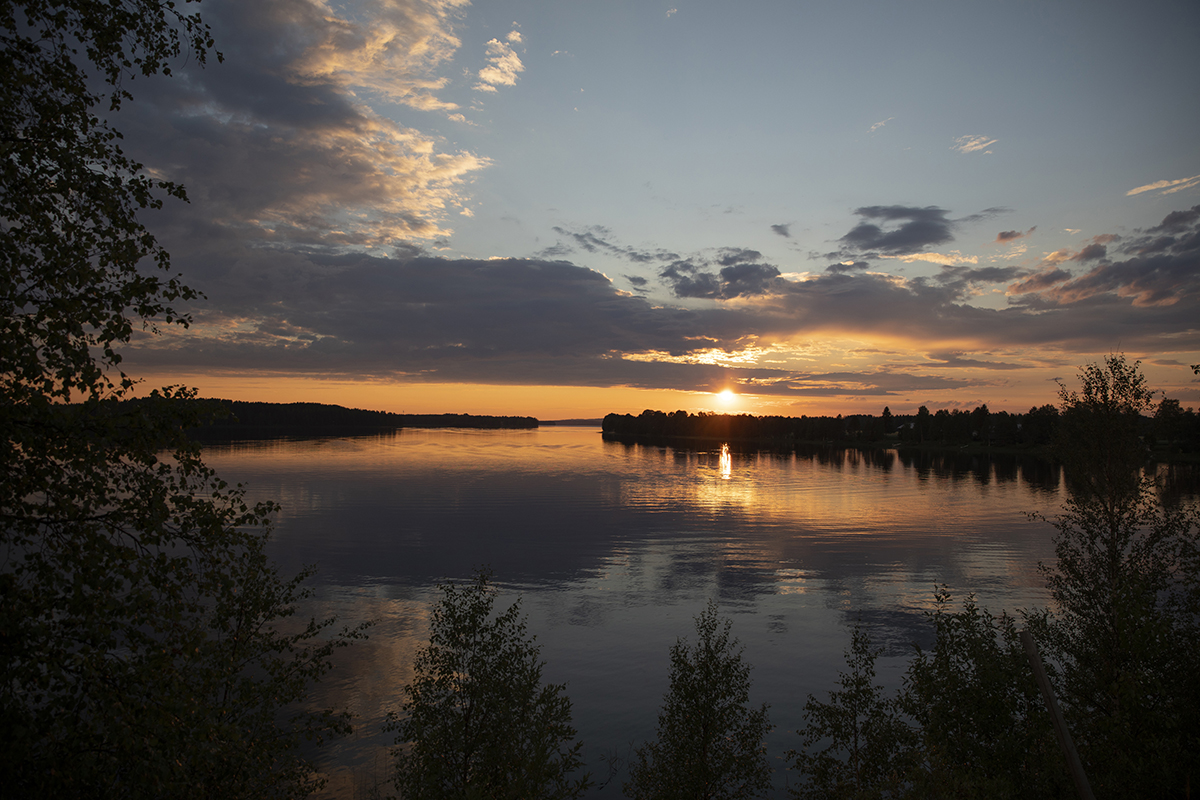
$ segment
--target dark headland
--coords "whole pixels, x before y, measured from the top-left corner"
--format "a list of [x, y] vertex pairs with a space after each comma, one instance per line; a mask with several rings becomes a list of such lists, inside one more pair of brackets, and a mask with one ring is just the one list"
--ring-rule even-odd
[[539, 421], [532, 416], [494, 416], [450, 413], [438, 414], [405, 414], [349, 408], [338, 405], [315, 403], [278, 403], [223, 400], [203, 400], [213, 408], [213, 423], [192, 429], [191, 433], [197, 440], [208, 441], [266, 438], [357, 435], [385, 432], [400, 429], [462, 428], [475, 429], [533, 429], [539, 427]]

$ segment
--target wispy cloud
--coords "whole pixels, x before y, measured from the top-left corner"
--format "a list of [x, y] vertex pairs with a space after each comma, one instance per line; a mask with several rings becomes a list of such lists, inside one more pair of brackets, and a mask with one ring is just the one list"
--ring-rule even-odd
[[880, 258], [894, 259], [909, 263], [918, 261], [944, 265], [977, 264], [979, 259], [975, 256], [965, 256], [957, 252], [944, 254], [942, 253], [931, 252], [900, 255], [881, 255]]
[[514, 44], [521, 44], [523, 40], [520, 33], [515, 30], [507, 35], [506, 40], [492, 39], [486, 45], [488, 65], [478, 71], [479, 82], [473, 88], [479, 91], [496, 92], [498, 86], [511, 86], [516, 84], [518, 75], [524, 70], [524, 66], [513, 47]]
[[964, 135], [954, 139], [954, 144], [949, 148], [955, 151], [964, 154], [976, 153], [991, 154], [993, 151], [988, 148], [999, 140], [987, 136], [979, 135]]
[[791, 238], [790, 228], [790, 224], [774, 224], [769, 227], [774, 233], [785, 238]]
[[[456, 109], [456, 104], [440, 101], [433, 93], [446, 85], [446, 79], [435, 74], [436, 69], [450, 60], [461, 45], [452, 28], [468, 4], [467, 0], [365, 0], [356, 6], [354, 16], [339, 17], [322, 3], [302, 0], [288, 4], [286, 17], [278, 1], [265, 0], [258, 12], [242, 15], [252, 25], [273, 28], [289, 27], [293, 33], [303, 33], [306, 45], [294, 53], [286, 68], [292, 81], [312, 84], [332, 83], [340, 87], [377, 91], [391, 100], [424, 110]], [[253, 26], [242, 33], [255, 33]]]
[[1164, 195], [1186, 190], [1200, 185], [1200, 175], [1188, 178], [1173, 180], [1162, 180], [1135, 188], [1126, 192], [1126, 196], [1131, 196], [1153, 191], [1159, 191]]
[[895, 119], [895, 117], [890, 117], [874, 124], [869, 127], [869, 133], [874, 133], [878, 130], [884, 127], [889, 122]]

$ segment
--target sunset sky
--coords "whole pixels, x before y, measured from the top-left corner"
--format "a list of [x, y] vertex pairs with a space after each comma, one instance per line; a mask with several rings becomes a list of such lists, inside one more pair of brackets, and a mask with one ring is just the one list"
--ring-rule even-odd
[[1187, 365], [1200, 363], [1200, 10], [1198, 2], [807, 2], [607, 0], [361, 0], [203, 0], [224, 63], [185, 64], [170, 78], [132, 81], [133, 102], [115, 119], [128, 151], [155, 174], [185, 183], [191, 203], [172, 202], [145, 218], [189, 283], [206, 294], [189, 329], [138, 335], [122, 366], [151, 385], [186, 383], [208, 396], [277, 401], [311, 400], [395, 411], [530, 414], [547, 419], [678, 409], [800, 415], [974, 407], [1020, 411], [1055, 400], [1056, 378], [1073, 384], [1078, 366], [1117, 351], [1140, 360], [1152, 384], [1188, 406], [1200, 406], [1200, 384]]

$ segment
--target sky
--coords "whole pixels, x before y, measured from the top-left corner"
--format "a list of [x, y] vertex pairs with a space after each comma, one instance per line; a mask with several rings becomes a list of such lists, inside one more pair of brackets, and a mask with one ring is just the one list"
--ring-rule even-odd
[[409, 413], [529, 414], [544, 419], [584, 418], [653, 409], [765, 414], [914, 413], [918, 407], [1022, 411], [1056, 400], [1057, 380], [1075, 386], [1078, 367], [1117, 352], [1140, 361], [1151, 384], [1190, 407], [1200, 401], [1200, 275], [1200, 4], [1193, 2], [756, 1], [533, 0], [204, 0], [199, 12], [211, 26], [224, 62], [187, 60], [169, 78], [135, 79], [126, 86], [136, 98], [113, 120], [148, 173], [184, 183], [190, 202], [170, 201], [144, 218], [188, 283], [203, 292], [188, 328], [137, 333], [122, 367], [148, 385], [187, 384], [210, 396], [281, 402], [313, 401]]

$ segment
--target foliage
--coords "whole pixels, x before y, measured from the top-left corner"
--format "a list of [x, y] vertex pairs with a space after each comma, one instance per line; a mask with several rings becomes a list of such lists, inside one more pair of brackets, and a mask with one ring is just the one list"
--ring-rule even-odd
[[1058, 754], [1051, 727], [1018, 636], [1014, 618], [1004, 614], [996, 618], [977, 605], [971, 595], [964, 600], [960, 611], [952, 611], [952, 596], [943, 586], [935, 594], [935, 607], [928, 615], [936, 637], [931, 651], [918, 650], [910, 662], [899, 702], [916, 729], [908, 794], [913, 797], [999, 798], [1051, 797], [1070, 787]]
[[1053, 607], [1030, 620], [1051, 657], [1061, 665], [1061, 701], [1094, 789], [1099, 797], [1156, 796], [1182, 791], [1200, 776], [1200, 688], [1194, 666], [1200, 660], [1200, 557], [1197, 539], [1200, 519], [1195, 508], [1169, 507], [1162, 502], [1153, 477], [1141, 474], [1143, 450], [1134, 417], [1151, 407], [1151, 396], [1137, 367], [1116, 356], [1083, 369], [1083, 393], [1063, 393], [1064, 419], [1070, 418], [1082, 443], [1077, 447], [1091, 457], [1070, 459], [1073, 493], [1056, 520], [1056, 565], [1042, 567], [1053, 601]]
[[769, 790], [771, 772], [763, 741], [770, 728], [765, 704], [757, 710], [749, 707], [750, 665], [743, 661], [740, 645], [730, 639], [731, 621], [720, 621], [716, 603], [712, 601], [696, 619], [697, 642], [692, 648], [682, 639], [671, 648], [670, 686], [659, 715], [656, 739], [637, 748], [630, 770], [630, 780], [624, 786], [625, 793], [636, 800], [656, 800], [716, 798], [744, 798], [762, 796]]
[[116, 0], [100, 3], [77, 0], [27, 0], [0, 4], [0, 171], [0, 302], [4, 303], [0, 379], [6, 397], [20, 404], [42, 404], [49, 398], [69, 399], [73, 394], [96, 397], [115, 387], [105, 371], [121, 361], [116, 345], [129, 339], [135, 322], [160, 317], [168, 323], [181, 320], [169, 303], [197, 296], [176, 277], [161, 278], [141, 268], [145, 258], [160, 272], [169, 270], [169, 257], [137, 217], [140, 210], [162, 206], [156, 192], [183, 198], [182, 186], [148, 177], [119, 147], [120, 134], [100, 114], [115, 111], [131, 96], [125, 85], [137, 75], [170, 74], [170, 62], [186, 51], [202, 64], [213, 43], [204, 22], [166, 0]]
[[1139, 492], [1138, 472], [1146, 460], [1146, 448], [1140, 437], [1141, 415], [1151, 409], [1155, 392], [1149, 389], [1139, 367], [1141, 362], [1128, 363], [1123, 355], [1108, 356], [1102, 364], [1090, 364], [1080, 368], [1081, 390], [1074, 391], [1060, 385], [1059, 393], [1061, 412], [1056, 437], [1056, 452], [1066, 469], [1074, 496], [1105, 508], [1109, 514], [1119, 514], [1119, 508], [1130, 503]]
[[890, 698], [873, 681], [876, 655], [862, 631], [855, 629], [847, 656], [849, 672], [843, 673], [827, 704], [810, 698], [805, 708], [806, 726], [799, 732], [805, 749], [788, 753], [803, 781], [792, 793], [799, 798], [986, 798], [1055, 797], [1071, 787], [1059, 762], [1054, 738], [1010, 616], [992, 617], [969, 597], [954, 611], [951, 594], [943, 587], [935, 593], [935, 608], [927, 614], [936, 638], [930, 651], [917, 650], [908, 666], [902, 691]]
[[[1200, 776], [1200, 598], [1200, 515], [1196, 508], [1167, 502], [1153, 478], [1142, 473], [1146, 450], [1140, 437], [1153, 397], [1137, 364], [1116, 355], [1081, 369], [1081, 390], [1062, 389], [1058, 449], [1068, 472], [1069, 498], [1054, 524], [1057, 562], [1042, 569], [1053, 604], [1025, 614], [1025, 623], [1039, 645], [1093, 790], [1098, 798], [1185, 797]], [[800, 732], [808, 752], [792, 755], [806, 781], [798, 796], [865, 797], [1071, 797], [1074, 793], [1010, 616], [992, 617], [969, 597], [958, 611], [951, 610], [951, 597], [943, 588], [935, 596], [933, 649], [913, 655], [898, 702], [911, 731], [897, 729], [892, 702], [871, 685], [874, 655], [857, 632], [848, 657], [850, 668], [827, 703], [808, 702], [806, 728]], [[895, 777], [876, 765], [900, 765], [903, 774]]]
[[405, 800], [469, 798], [576, 798], [592, 785], [589, 775], [573, 780], [569, 777], [583, 765], [575, 730], [571, 725], [571, 704], [562, 684], [543, 685], [540, 649], [527, 631], [517, 603], [493, 616], [495, 594], [488, 571], [480, 571], [471, 585], [441, 584], [442, 598], [433, 609], [429, 644], [417, 654], [414, 681], [406, 687], [402, 715], [392, 715], [388, 728], [398, 734], [396, 786]]
[[[295, 752], [300, 741], [347, 731], [346, 720], [334, 713], [297, 711], [277, 721], [285, 706], [304, 700], [308, 684], [326, 672], [330, 655], [346, 638], [318, 641], [328, 623], [308, 622], [286, 632], [276, 626], [306, 594], [297, 578], [284, 582], [275, 575], [264, 554], [269, 506], [248, 507], [240, 490], [229, 489], [178, 439], [171, 395], [159, 395], [134, 407], [109, 401], [61, 407], [38, 443], [43, 450], [25, 459], [42, 480], [41, 491], [19, 498], [6, 488], [3, 508], [4, 564], [0, 575], [3, 682], [0, 686], [0, 714], [7, 737], [0, 761], [0, 783], [15, 796], [120, 796], [264, 797], [305, 794], [319, 785], [311, 766]], [[173, 460], [158, 459], [154, 449], [162, 442], [178, 443]]]
[[138, 211], [159, 206], [155, 192], [182, 197], [181, 187], [147, 177], [119, 148], [119, 133], [102, 117], [132, 98], [126, 86], [134, 77], [170, 72], [170, 61], [186, 52], [202, 63], [213, 43], [201, 19], [166, 0], [112, 0], [108, 2], [0, 2], [0, 463], [0, 722], [5, 732], [0, 784], [12, 796], [160, 797], [165, 795], [274, 797], [306, 794], [320, 782], [296, 745], [347, 730], [346, 719], [331, 712], [287, 711], [328, 668], [330, 653], [358, 633], [327, 638], [328, 623], [287, 620], [305, 593], [301, 579], [282, 580], [264, 557], [271, 505], [248, 506], [241, 490], [220, 482], [180, 431], [202, 421], [188, 391], [164, 390], [141, 402], [124, 402], [134, 383], [116, 368], [135, 327], [184, 321], [169, 304], [195, 296], [177, 277], [155, 275], [169, 268], [169, 258], [138, 219]]
[[883, 687], [875, 682], [875, 661], [881, 650], [873, 649], [866, 633], [856, 626], [853, 632], [850, 649], [845, 653], [849, 672], [839, 674], [838, 688], [830, 692], [828, 701], [823, 703], [810, 694], [805, 705], [806, 726], [799, 732], [804, 750], [788, 750], [787, 757], [804, 781], [790, 792], [796, 798], [813, 800], [858, 799], [900, 797], [908, 771], [907, 759], [912, 737], [895, 700], [886, 696]]

